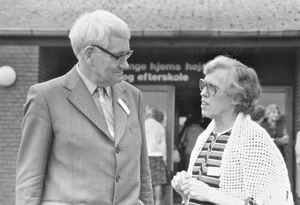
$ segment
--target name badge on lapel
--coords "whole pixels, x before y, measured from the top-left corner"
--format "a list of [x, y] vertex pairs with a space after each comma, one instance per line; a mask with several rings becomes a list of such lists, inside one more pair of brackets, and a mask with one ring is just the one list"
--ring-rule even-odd
[[124, 110], [127, 114], [128, 116], [130, 114], [130, 110], [129, 109], [125, 103], [120, 97], [118, 100], [117, 100], [120, 105]]
[[220, 176], [221, 172], [221, 171], [220, 167], [208, 167], [207, 174], [209, 176]]

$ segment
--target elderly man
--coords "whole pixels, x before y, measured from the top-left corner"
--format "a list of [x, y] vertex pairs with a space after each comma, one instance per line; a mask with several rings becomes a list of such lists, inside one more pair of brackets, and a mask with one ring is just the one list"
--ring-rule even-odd
[[21, 125], [22, 136], [17, 165], [16, 194], [16, 204], [49, 205], [83, 204], [88, 205], [122, 205], [153, 204], [152, 188], [144, 127], [144, 122], [142, 98], [140, 91], [122, 80], [123, 70], [129, 66], [127, 61], [133, 52], [129, 46], [130, 32], [126, 23], [112, 13], [100, 9], [90, 13], [85, 14], [78, 18], [71, 29], [69, 36], [73, 50], [78, 60], [77, 64], [65, 75], [52, 80], [34, 85], [30, 88], [24, 110], [25, 115]]

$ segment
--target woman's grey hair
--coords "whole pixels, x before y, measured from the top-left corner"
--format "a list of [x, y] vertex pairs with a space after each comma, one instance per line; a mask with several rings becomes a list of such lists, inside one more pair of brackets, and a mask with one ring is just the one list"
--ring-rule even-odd
[[130, 31], [127, 24], [121, 19], [115, 15], [107, 11], [103, 10], [96, 10], [90, 13], [86, 13], [79, 17], [74, 23], [70, 31], [69, 36], [74, 54], [78, 57], [83, 49], [87, 46], [95, 44], [102, 47], [107, 48], [109, 41], [109, 37], [113, 36], [126, 39], [130, 39]]
[[278, 111], [279, 115], [281, 115], [281, 111], [279, 107], [275, 104], [269, 104], [266, 108], [265, 117], [268, 118], [270, 113], [274, 111]]
[[227, 71], [227, 74], [224, 76], [223, 81], [225, 88], [224, 88], [229, 97], [233, 99], [235, 103], [235, 112], [242, 112], [248, 114], [252, 112], [254, 107], [261, 92], [261, 87], [258, 79], [257, 74], [254, 69], [248, 67], [237, 60], [224, 56], [218, 56], [206, 64], [205, 63], [203, 70], [206, 75], [214, 71], [219, 69], [223, 69]]

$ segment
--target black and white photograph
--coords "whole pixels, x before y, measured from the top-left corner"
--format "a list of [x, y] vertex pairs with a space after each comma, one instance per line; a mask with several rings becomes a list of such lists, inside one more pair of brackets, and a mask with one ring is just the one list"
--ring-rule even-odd
[[0, 0], [1, 9], [0, 16], [0, 205], [260, 205], [300, 205], [300, 0], [105, 0], [38, 0]]

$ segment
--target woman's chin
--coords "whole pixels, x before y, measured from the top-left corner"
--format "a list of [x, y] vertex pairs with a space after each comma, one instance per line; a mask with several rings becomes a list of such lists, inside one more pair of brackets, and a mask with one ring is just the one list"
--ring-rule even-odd
[[202, 116], [205, 117], [210, 118], [210, 116], [209, 112], [206, 111], [202, 109]]

